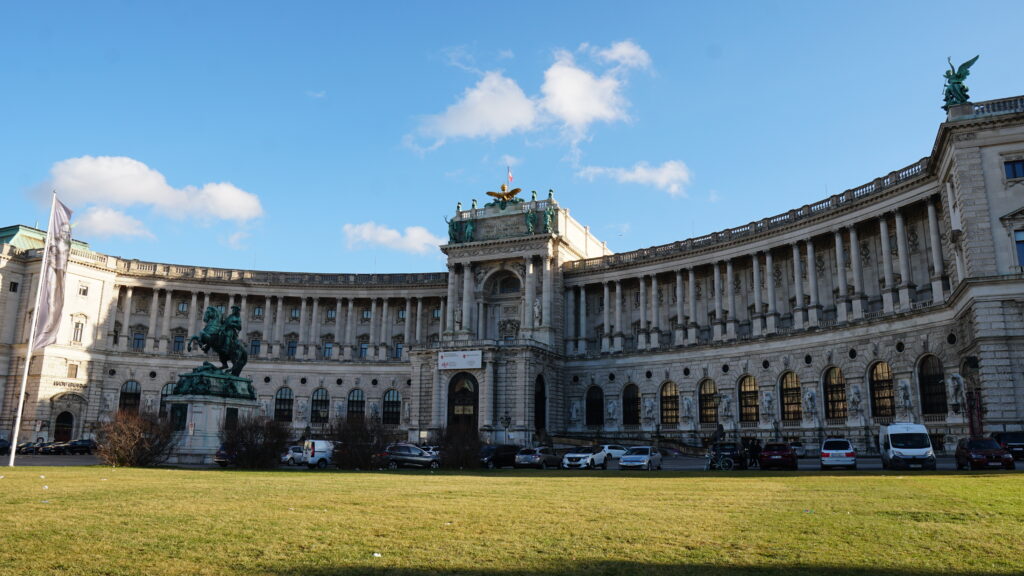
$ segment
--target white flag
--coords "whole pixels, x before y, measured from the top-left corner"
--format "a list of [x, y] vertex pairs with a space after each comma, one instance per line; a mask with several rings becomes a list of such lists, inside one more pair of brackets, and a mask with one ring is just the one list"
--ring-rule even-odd
[[71, 245], [71, 231], [70, 220], [72, 211], [55, 198], [48, 228], [46, 241], [47, 251], [40, 281], [38, 305], [34, 319], [35, 323], [35, 338], [31, 349], [36, 350], [51, 344], [56, 341], [61, 318], [64, 295], [64, 281]]

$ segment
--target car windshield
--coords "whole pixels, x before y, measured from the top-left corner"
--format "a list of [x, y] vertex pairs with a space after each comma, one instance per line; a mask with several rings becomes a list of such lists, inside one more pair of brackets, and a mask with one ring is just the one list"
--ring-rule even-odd
[[894, 448], [913, 449], [922, 449], [930, 447], [929, 437], [925, 434], [921, 433], [905, 433], [901, 434], [891, 434], [891, 443]]
[[1000, 447], [996, 441], [992, 439], [977, 439], [973, 440], [970, 440], [968, 444], [968, 449], [975, 450], [981, 450], [1000, 449]]
[[485, 446], [481, 448], [481, 455], [485, 456], [493, 454], [495, 452], [496, 448], [495, 446]]
[[850, 450], [850, 445], [848, 441], [842, 440], [829, 440], [825, 441], [822, 447], [823, 450]]
[[785, 451], [787, 451], [791, 448], [785, 444], [766, 444], [762, 452]]
[[625, 454], [626, 456], [637, 455], [650, 455], [650, 448], [646, 447], [635, 447], [629, 449]]
[[578, 448], [572, 449], [567, 453], [574, 454], [589, 454], [598, 452], [599, 450], [592, 447], [582, 447]]

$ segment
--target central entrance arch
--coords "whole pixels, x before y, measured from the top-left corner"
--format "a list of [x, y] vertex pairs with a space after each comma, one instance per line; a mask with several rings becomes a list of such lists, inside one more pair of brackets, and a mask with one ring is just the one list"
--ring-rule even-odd
[[74, 420], [74, 416], [70, 412], [64, 411], [59, 414], [56, 419], [54, 433], [54, 440], [58, 442], [69, 442], [72, 438]]
[[479, 387], [477, 381], [470, 373], [461, 372], [453, 376], [449, 383], [448, 394], [448, 416], [447, 420], [448, 426], [476, 430], [478, 426]]

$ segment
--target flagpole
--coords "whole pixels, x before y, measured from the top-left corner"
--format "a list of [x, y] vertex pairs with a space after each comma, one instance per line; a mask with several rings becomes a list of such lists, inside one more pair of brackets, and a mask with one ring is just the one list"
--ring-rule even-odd
[[43, 258], [41, 264], [34, 307], [32, 312], [31, 323], [28, 345], [20, 391], [16, 418], [12, 436], [8, 466], [13, 468], [15, 461], [15, 457], [17, 452], [18, 440], [23, 414], [27, 384], [34, 344], [39, 307], [43, 283], [43, 276], [47, 271], [48, 258], [50, 249], [50, 244], [49, 240], [54, 222], [54, 214], [56, 202], [56, 193], [54, 189], [52, 196], [50, 217], [45, 241]]

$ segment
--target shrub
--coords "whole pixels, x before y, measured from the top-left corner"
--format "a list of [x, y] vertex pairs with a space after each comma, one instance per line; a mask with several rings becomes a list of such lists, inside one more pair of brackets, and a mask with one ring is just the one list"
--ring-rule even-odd
[[241, 468], [276, 468], [279, 464], [280, 456], [289, 444], [290, 432], [283, 424], [265, 416], [255, 415], [246, 415], [240, 417], [233, 429], [221, 431], [220, 436], [224, 451], [232, 455], [234, 464]]
[[384, 428], [374, 419], [351, 418], [334, 421], [328, 431], [328, 438], [335, 442], [333, 457], [334, 464], [340, 468], [365, 470], [371, 469], [373, 455], [383, 449], [387, 443]]
[[166, 462], [177, 443], [178, 437], [170, 418], [159, 419], [156, 415], [147, 413], [143, 414], [124, 412], [119, 412], [113, 421], [101, 425], [97, 431], [98, 439], [97, 455], [102, 462], [110, 466], [139, 467], [156, 466]]
[[441, 465], [446, 468], [459, 469], [478, 468], [479, 464], [480, 452], [482, 443], [477, 429], [472, 426], [458, 425], [444, 429], [441, 435], [440, 442], [442, 449]]

